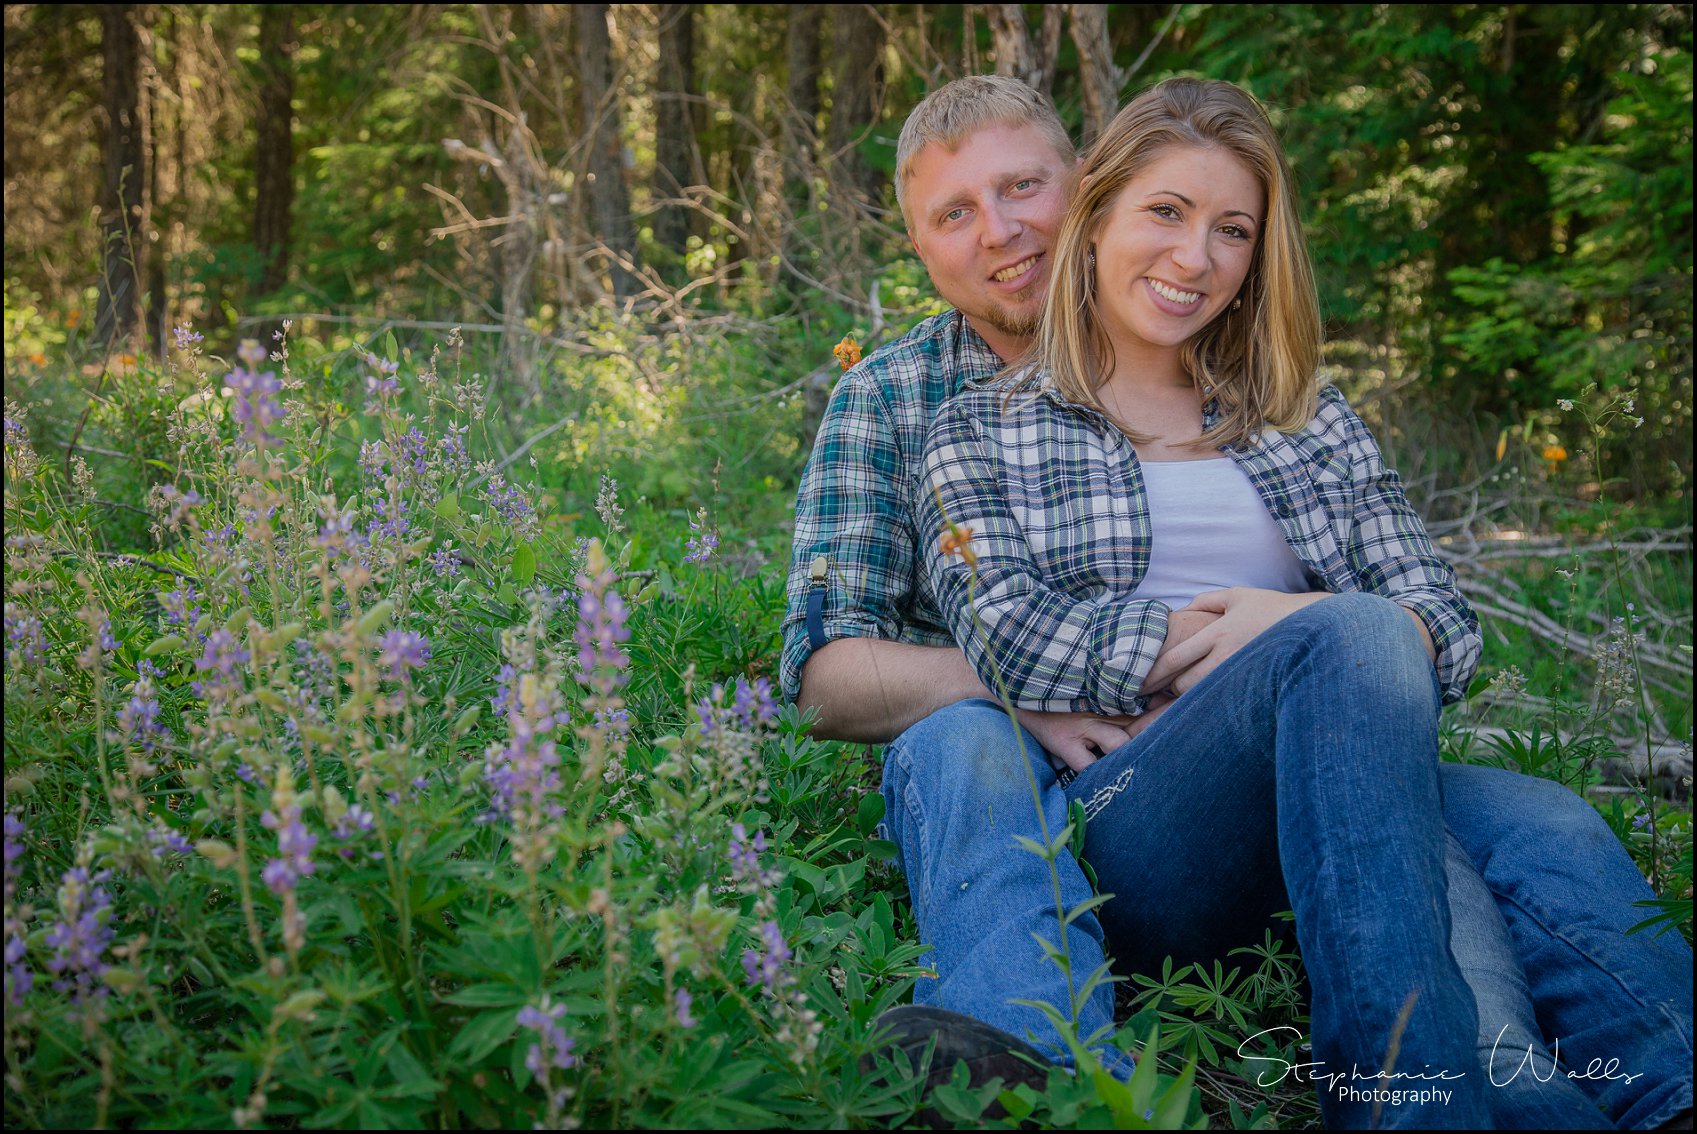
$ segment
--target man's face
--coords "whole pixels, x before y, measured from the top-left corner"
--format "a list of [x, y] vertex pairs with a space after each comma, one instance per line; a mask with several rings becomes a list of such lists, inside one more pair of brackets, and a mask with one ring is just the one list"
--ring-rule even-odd
[[934, 142], [923, 147], [913, 159], [904, 193], [910, 216], [909, 236], [940, 295], [962, 312], [1004, 361], [1022, 351], [1033, 335], [1049, 281], [1051, 247], [1067, 204], [1071, 159], [1056, 152], [1050, 141], [1034, 126], [993, 123], [973, 132], [953, 152]]

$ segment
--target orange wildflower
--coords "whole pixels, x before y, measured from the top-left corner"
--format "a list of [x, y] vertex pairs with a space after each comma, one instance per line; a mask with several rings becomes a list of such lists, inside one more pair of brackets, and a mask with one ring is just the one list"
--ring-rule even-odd
[[860, 361], [861, 357], [861, 348], [852, 335], [845, 335], [841, 341], [833, 347], [833, 354], [839, 362], [840, 366], [845, 371]]
[[939, 544], [940, 553], [945, 556], [959, 555], [969, 568], [976, 570], [976, 554], [972, 546], [973, 531], [970, 526], [950, 523], [941, 537]]
[[1561, 445], [1552, 445], [1544, 448], [1541, 455], [1543, 459], [1553, 467], [1568, 459], [1568, 451]]

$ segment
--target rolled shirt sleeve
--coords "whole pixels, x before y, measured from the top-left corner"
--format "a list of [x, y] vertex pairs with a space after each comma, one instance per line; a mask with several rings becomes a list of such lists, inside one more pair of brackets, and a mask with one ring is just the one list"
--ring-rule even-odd
[[832, 396], [804, 472], [798, 496], [792, 557], [788, 576], [780, 675], [784, 696], [793, 701], [799, 693], [801, 669], [813, 649], [806, 630], [806, 610], [813, 560], [822, 554], [828, 561], [822, 623], [826, 638], [855, 637], [898, 638], [901, 626], [900, 601], [911, 591], [914, 573], [912, 528], [903, 488], [908, 478], [888, 409], [864, 365], [845, 376]]
[[1387, 466], [1372, 434], [1335, 389], [1328, 387], [1323, 396], [1323, 414], [1337, 413], [1348, 450], [1354, 493], [1353, 525], [1344, 550], [1351, 571], [1363, 589], [1386, 597], [1417, 614], [1429, 632], [1436, 650], [1437, 675], [1445, 704], [1463, 700], [1482, 657], [1482, 636], [1476, 614], [1458, 591], [1453, 569], [1437, 555], [1420, 517], [1407, 500], [1399, 474]]

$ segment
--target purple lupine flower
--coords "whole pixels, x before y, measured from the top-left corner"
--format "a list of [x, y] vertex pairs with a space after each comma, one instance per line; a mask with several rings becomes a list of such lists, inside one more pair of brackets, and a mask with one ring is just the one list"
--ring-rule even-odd
[[4, 991], [8, 1006], [20, 1005], [34, 984], [34, 975], [26, 963], [27, 950], [25, 925], [16, 908], [22, 866], [20, 861], [25, 849], [26, 826], [19, 815], [9, 811], [4, 818]]
[[8, 602], [4, 604], [4, 626], [6, 638], [5, 656], [7, 664], [35, 664], [45, 660], [47, 648], [44, 628], [40, 619], [19, 605]]
[[431, 573], [439, 578], [448, 579], [457, 577], [460, 573], [460, 566], [457, 554], [450, 543], [433, 551], [427, 560]]
[[516, 703], [513, 698], [519, 675], [511, 663], [503, 663], [497, 674], [496, 683], [496, 693], [491, 699], [492, 710], [496, 715], [506, 716], [515, 709]]
[[382, 497], [374, 498], [372, 507], [376, 517], [368, 525], [368, 537], [372, 539], [386, 538], [401, 539], [411, 531], [411, 522], [408, 516], [409, 508], [404, 499], [388, 500]]
[[342, 512], [330, 511], [324, 515], [322, 525], [317, 535], [310, 540], [312, 546], [325, 552], [328, 558], [333, 560], [339, 556], [354, 554], [363, 539], [355, 530], [355, 518], [352, 508]]
[[783, 937], [780, 927], [775, 921], [767, 920], [761, 927], [761, 949], [750, 948], [745, 950], [742, 960], [748, 986], [763, 985], [769, 993], [776, 993], [780, 984], [787, 982], [788, 974], [785, 967], [793, 956]]
[[689, 1014], [694, 999], [687, 990], [677, 989], [674, 995], [674, 1012], [677, 1023], [685, 1029], [693, 1029], [699, 1023]]
[[437, 448], [440, 454], [444, 471], [452, 475], [465, 473], [470, 470], [472, 463], [464, 441], [470, 426], [456, 426], [449, 424], [447, 433], [437, 440]]
[[280, 804], [280, 814], [269, 810], [262, 814], [260, 823], [268, 829], [277, 832], [279, 857], [270, 859], [260, 874], [270, 890], [281, 896], [294, 891], [300, 878], [314, 873], [316, 868], [311, 856], [318, 839], [305, 828], [301, 820], [301, 809], [291, 790], [286, 801]]
[[161, 826], [155, 826], [148, 829], [146, 836], [149, 847], [156, 857], [163, 858], [168, 854], [192, 854], [195, 848], [191, 842], [175, 830]]
[[174, 529], [180, 526], [193, 510], [204, 502], [200, 494], [195, 490], [181, 491], [173, 484], [168, 483], [155, 488], [150, 495], [164, 505], [167, 512], [167, 525]]
[[369, 810], [357, 803], [349, 806], [336, 821], [332, 829], [332, 834], [339, 839], [351, 839], [357, 835], [370, 832], [374, 826], [374, 817]]
[[413, 473], [422, 476], [428, 472], [430, 443], [428, 438], [415, 426], [400, 438], [397, 444], [400, 459], [409, 463]]
[[9, 905], [17, 895], [17, 884], [21, 871], [20, 860], [25, 850], [23, 839], [28, 830], [17, 812], [6, 812], [4, 819], [4, 844], [3, 859], [4, 881], [4, 899]]
[[173, 347], [180, 351], [194, 351], [204, 339], [203, 335], [194, 331], [190, 324], [184, 323], [173, 327]]
[[27, 947], [20, 925], [15, 933], [11, 923], [8, 919], [4, 948], [4, 982], [6, 1001], [11, 1006], [21, 1005], [34, 984], [34, 975], [26, 963]]
[[389, 671], [391, 680], [404, 681], [408, 679], [411, 671], [422, 667], [431, 656], [431, 647], [427, 638], [416, 632], [396, 629], [385, 633], [379, 641], [381, 650], [379, 660]]
[[719, 544], [719, 537], [716, 530], [708, 526], [706, 510], [701, 508], [688, 524], [692, 535], [686, 539], [686, 552], [684, 562], [704, 563], [711, 558]]
[[628, 709], [620, 708], [597, 708], [593, 714], [592, 728], [616, 736], [628, 736], [631, 729], [630, 723], [631, 715]]
[[269, 860], [261, 872], [262, 881], [282, 900], [281, 925], [284, 944], [292, 958], [304, 946], [306, 919], [299, 905], [296, 890], [300, 879], [315, 872], [316, 866], [311, 856], [318, 839], [302, 824], [300, 800], [293, 787], [293, 772], [287, 764], [280, 764], [271, 793], [271, 808], [261, 815], [262, 826], [277, 833], [279, 857]]
[[396, 377], [399, 367], [398, 361], [385, 360], [370, 351], [363, 351], [362, 359], [371, 370], [366, 377], [365, 384], [368, 397], [388, 398], [398, 393], [399, 383]]
[[740, 722], [746, 728], [752, 728], [757, 725], [769, 723], [776, 718], [776, 708], [771, 680], [761, 676], [751, 683], [744, 681], [738, 683], [732, 707]]
[[580, 648], [577, 656], [581, 681], [608, 697], [624, 684], [630, 659], [619, 646], [631, 637], [627, 625], [628, 611], [621, 597], [612, 588], [614, 574], [610, 564], [592, 576], [587, 573], [579, 575], [578, 621], [573, 640]]
[[540, 532], [540, 524], [533, 507], [518, 486], [508, 484], [504, 477], [498, 474], [491, 477], [483, 491], [483, 499], [512, 526], [519, 538], [526, 540], [534, 539]]
[[195, 671], [209, 675], [205, 681], [196, 683], [197, 692], [204, 696], [233, 688], [238, 681], [237, 667], [250, 661], [250, 654], [229, 630], [220, 628], [211, 632], [205, 640], [203, 654], [194, 661]]
[[1648, 813], [1642, 813], [1633, 819], [1632, 827], [1636, 830], [1644, 830], [1648, 828], [1650, 821], [1650, 817]]
[[552, 1004], [545, 995], [539, 1006], [527, 1006], [518, 1012], [516, 1022], [521, 1026], [537, 1032], [539, 1042], [530, 1045], [526, 1057], [525, 1065], [537, 1078], [545, 1078], [550, 1069], [568, 1069], [576, 1065], [577, 1059], [572, 1053], [576, 1041], [564, 1032], [558, 1022], [567, 1011], [564, 1004]]
[[269, 432], [270, 428], [284, 419], [285, 411], [275, 396], [282, 391], [282, 384], [273, 371], [258, 372], [258, 367], [266, 361], [266, 351], [254, 340], [245, 340], [238, 351], [238, 357], [247, 366], [237, 366], [225, 377], [225, 383], [235, 394], [230, 416], [243, 426], [244, 438], [262, 448], [278, 445], [281, 441]]
[[168, 729], [159, 721], [160, 709], [153, 677], [144, 671], [132, 686], [131, 696], [119, 714], [119, 723], [124, 743], [135, 744], [150, 754], [160, 741], [168, 735]]
[[730, 854], [733, 876], [739, 882], [759, 882], [762, 878], [758, 855], [766, 850], [764, 831], [757, 831], [752, 840], [748, 840], [745, 826], [739, 822], [733, 824], [731, 829], [732, 839]]
[[523, 830], [539, 830], [564, 811], [555, 799], [561, 786], [557, 743], [546, 734], [555, 726], [555, 707], [544, 692], [542, 683], [532, 674], [522, 675], [517, 697], [509, 699], [508, 719], [509, 737], [505, 743], [493, 742], [486, 751], [484, 777], [492, 793], [491, 810], [495, 816], [511, 820]]
[[54, 989], [70, 992], [74, 1003], [81, 1004], [104, 999], [107, 990], [98, 982], [108, 967], [102, 956], [114, 936], [106, 916], [112, 903], [102, 883], [110, 876], [107, 870], [91, 877], [86, 866], [76, 866], [64, 872], [57, 898], [60, 916], [47, 937], [46, 944], [55, 951], [47, 966], [59, 978], [54, 981]]
[[358, 463], [362, 473], [369, 479], [380, 482], [384, 477], [384, 470], [388, 455], [386, 443], [380, 440], [370, 440], [361, 442]]
[[200, 618], [201, 608], [197, 601], [199, 597], [192, 582], [185, 582], [181, 587], [159, 596], [166, 624], [192, 627]]
[[102, 611], [97, 617], [95, 638], [100, 649], [107, 652], [116, 650], [118, 643], [112, 632], [109, 617]]

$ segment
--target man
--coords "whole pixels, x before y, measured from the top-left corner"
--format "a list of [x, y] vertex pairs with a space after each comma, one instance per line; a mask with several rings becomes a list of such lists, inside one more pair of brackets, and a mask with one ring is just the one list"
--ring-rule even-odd
[[[1025, 1001], [1046, 1003], [1077, 1020], [1079, 1037], [1118, 1075], [1131, 1063], [1106, 1041], [1112, 1026], [1112, 991], [1094, 980], [1106, 966], [1102, 929], [1092, 913], [1062, 923], [1055, 902], [1071, 910], [1092, 895], [1077, 861], [1063, 852], [1053, 866], [1017, 846], [1015, 837], [1051, 838], [1068, 822], [1060, 781], [1038, 745], [1074, 773], [1133, 737], [1165, 707], [1158, 698], [1139, 719], [1019, 711], [1016, 729], [954, 644], [921, 581], [920, 560], [939, 533], [920, 531], [914, 521], [924, 439], [939, 406], [966, 383], [990, 377], [1029, 345], [1046, 290], [1049, 248], [1066, 206], [1075, 154], [1046, 100], [1013, 79], [974, 76], [940, 88], [914, 109], [898, 144], [897, 192], [911, 242], [952, 311], [926, 321], [846, 374], [826, 415], [800, 488], [782, 670], [785, 695], [818, 714], [819, 736], [883, 744], [888, 832], [900, 848], [922, 938], [931, 948], [937, 979], [920, 982], [912, 1009], [890, 1021], [906, 1041], [934, 1032], [942, 1051], [1008, 1076], [1020, 1065], [997, 1055], [1024, 1047], [1015, 1037], [1028, 1035], [1052, 1060], [1072, 1062], [1051, 1020]], [[1493, 1045], [1522, 1058], [1499, 1057], [1491, 1106], [1499, 1125], [1563, 1125], [1594, 1101], [1617, 1123], [1659, 1122], [1690, 1106], [1689, 953], [1683, 984], [1665, 971], [1673, 950], [1621, 932], [1640, 917], [1627, 901], [1594, 910], [1599, 881], [1624, 894], [1637, 874], [1624, 854], [1590, 853], [1578, 870], [1549, 862], [1549, 847], [1598, 847], [1598, 831], [1613, 842], [1592, 808], [1551, 784], [1445, 768], [1453, 951], [1480, 1004], [1483, 1076]], [[1552, 1077], [1544, 1040], [1579, 1034], [1623, 1060], [1640, 1059], [1636, 1088]], [[1646, 1053], [1640, 1034], [1645, 1013], [1677, 1012], [1683, 994], [1684, 1051]], [[1217, 614], [1173, 611], [1163, 653], [1206, 628]], [[1552, 930], [1571, 923], [1589, 926], [1578, 943]], [[1068, 961], [1065, 970], [1046, 958], [1038, 937]], [[1537, 1071], [1500, 1083], [1526, 1058]]]

